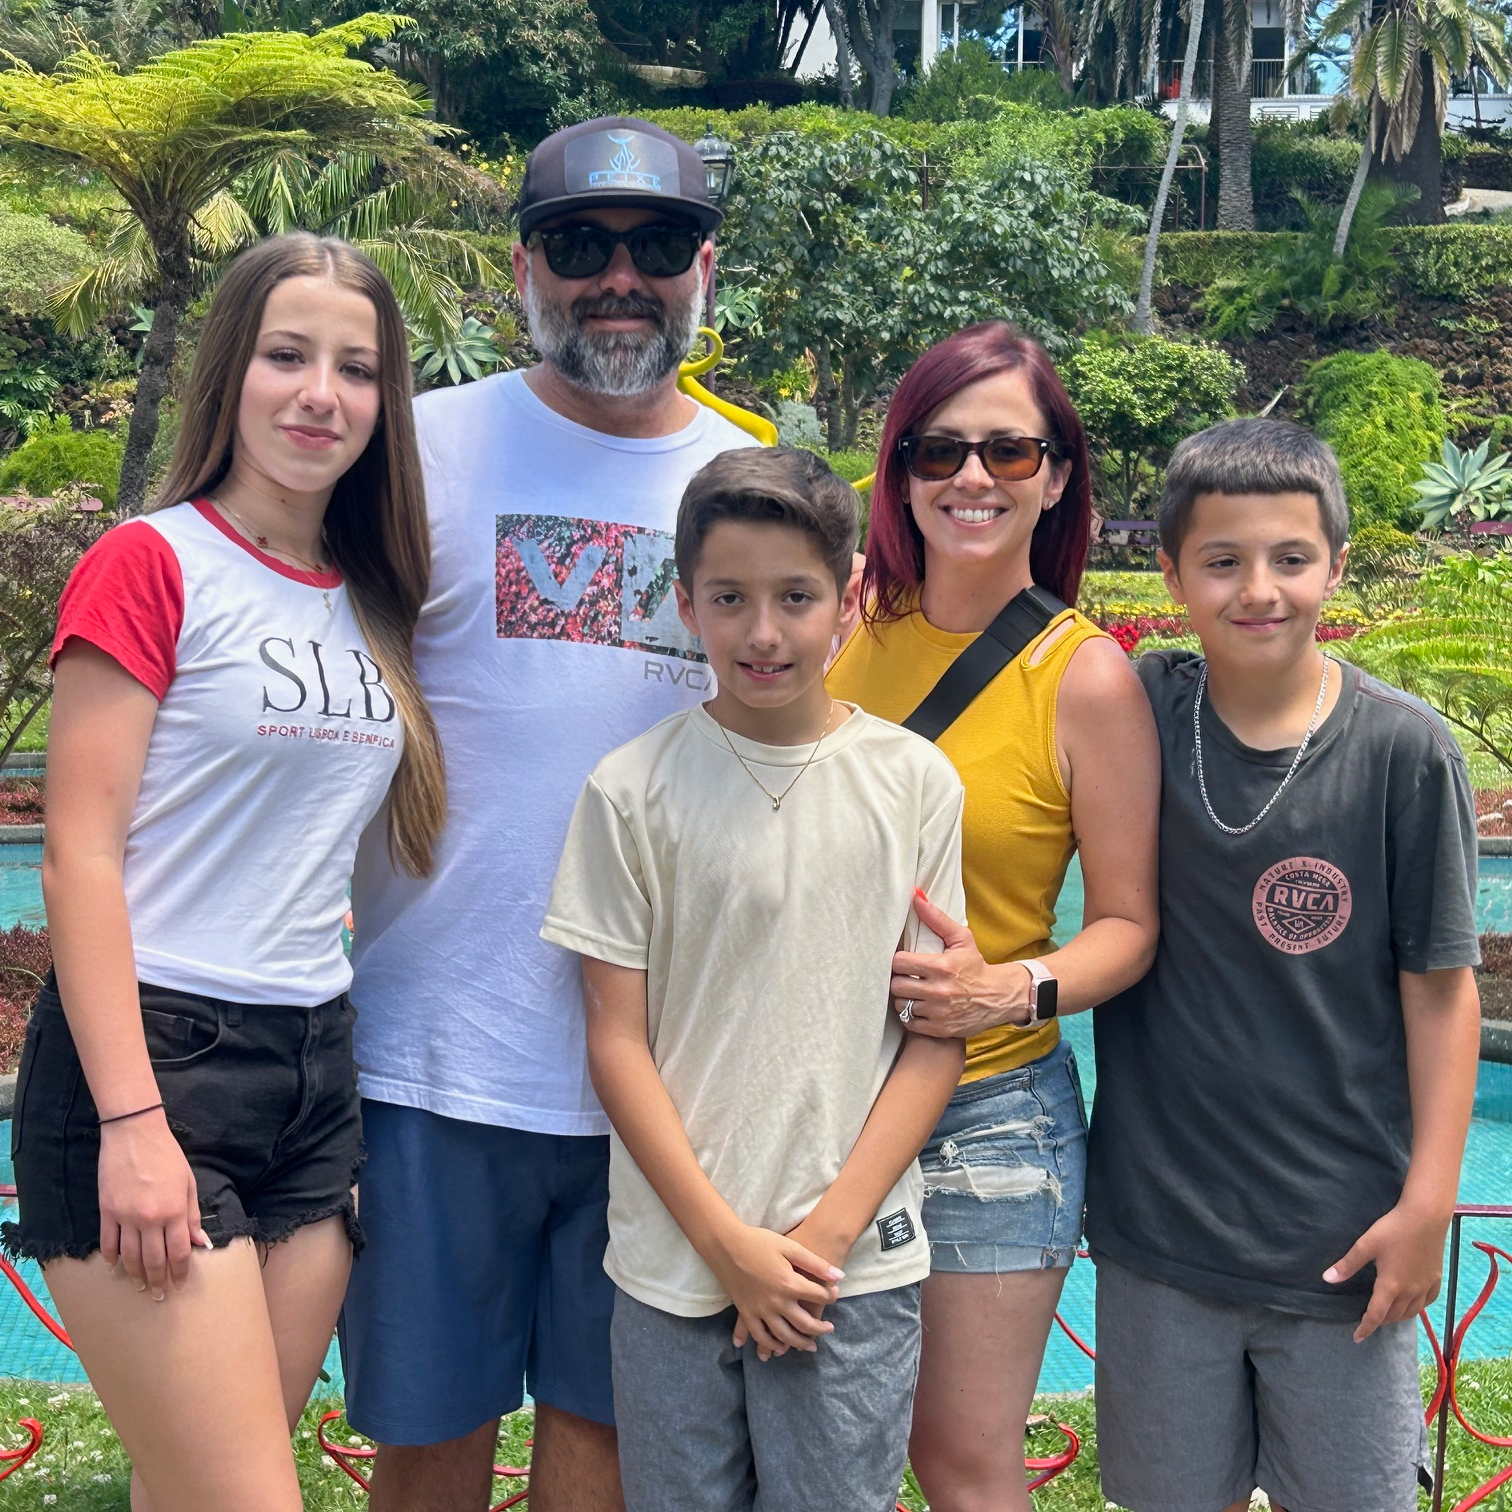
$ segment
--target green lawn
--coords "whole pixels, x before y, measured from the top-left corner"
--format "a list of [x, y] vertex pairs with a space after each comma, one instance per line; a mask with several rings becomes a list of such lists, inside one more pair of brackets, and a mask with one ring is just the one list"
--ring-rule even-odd
[[[129, 1512], [128, 1465], [93, 1395], [87, 1388], [54, 1388], [30, 1382], [0, 1381], [0, 1423], [13, 1426], [19, 1417], [34, 1416], [44, 1423], [48, 1433], [39, 1457], [5, 1483], [0, 1498], [8, 1512], [40, 1512], [55, 1507], [62, 1512]], [[1034, 1498], [1039, 1512], [1117, 1512], [1102, 1496], [1097, 1473], [1094, 1413], [1091, 1397], [1041, 1401], [1036, 1410], [1073, 1427], [1083, 1437], [1083, 1452], [1075, 1464]], [[294, 1441], [307, 1512], [337, 1512], [363, 1506], [366, 1498], [321, 1450], [315, 1436], [318, 1419], [333, 1404], [320, 1400], [307, 1411]], [[1465, 1413], [1484, 1430], [1504, 1436], [1512, 1434], [1512, 1361], [1470, 1362], [1462, 1371], [1460, 1393]], [[1451, 1433], [1446, 1508], [1512, 1461], [1512, 1452], [1481, 1446], [1456, 1429]], [[504, 1421], [498, 1458], [504, 1463], [527, 1464], [531, 1414], [526, 1410]], [[1034, 1454], [1052, 1454], [1060, 1447], [1060, 1435], [1047, 1428], [1031, 1444]], [[909, 1476], [901, 1496], [910, 1512], [922, 1512], [926, 1505]], [[1512, 1495], [1485, 1503], [1486, 1512], [1512, 1512]], [[5, 1445], [24, 1441], [21, 1430], [0, 1428]], [[336, 1424], [335, 1441], [361, 1441], [342, 1424]]]

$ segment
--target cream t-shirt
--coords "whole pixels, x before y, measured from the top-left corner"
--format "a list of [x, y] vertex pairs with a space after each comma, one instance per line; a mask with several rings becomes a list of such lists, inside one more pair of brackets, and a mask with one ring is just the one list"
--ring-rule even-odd
[[[937, 950], [940, 942], [911, 912], [915, 885], [954, 918], [965, 917], [960, 861], [963, 790], [950, 762], [930, 742], [857, 709], [828, 737], [776, 812], [704, 707], [672, 715], [601, 760], [579, 796], [541, 935], [575, 952], [647, 973], [649, 1048], [702, 1167], [735, 1214], [748, 1223], [786, 1233], [806, 1217], [841, 1170], [894, 1063], [905, 1033], [890, 1008], [891, 959], [902, 937], [910, 949]], [[608, 1275], [632, 1297], [677, 1316], [707, 1316], [731, 1303], [616, 1136], [611, 1145]], [[846, 1260], [842, 1295], [858, 1295], [912, 1283], [929, 1273], [929, 1252], [920, 1216], [922, 1180], [916, 1161], [899, 1180]], [[813, 748], [764, 746], [731, 733], [728, 738], [772, 794], [789, 787]]]

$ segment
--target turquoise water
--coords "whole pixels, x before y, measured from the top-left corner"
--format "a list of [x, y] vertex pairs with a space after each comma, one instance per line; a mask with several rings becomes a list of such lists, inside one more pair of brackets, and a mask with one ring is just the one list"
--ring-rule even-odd
[[[1512, 1199], [1512, 1067], [1482, 1063], [1460, 1190], [1462, 1203], [1491, 1204]], [[51, 1382], [82, 1382], [77, 1360], [37, 1324], [11, 1288], [0, 1277], [0, 1375]], [[16, 921], [31, 922], [28, 908], [40, 919], [40, 847], [4, 847], [0, 849], [0, 929]], [[1058, 1330], [1053, 1331], [1039, 1385], [1044, 1392], [1075, 1392], [1091, 1388], [1093, 1364]], [[1479, 906], [1482, 929], [1512, 930], [1512, 858], [1482, 858]], [[1471, 1334], [1468, 1354], [1478, 1359], [1512, 1354], [1512, 1284], [1496, 1295]], [[1089, 1263], [1077, 1262], [1067, 1280], [1061, 1312], [1070, 1327], [1095, 1348], [1093, 1317], [1095, 1270]], [[1479, 1237], [1512, 1247], [1512, 1222], [1467, 1221], [1460, 1309], [1474, 1296], [1485, 1276], [1484, 1263], [1468, 1242]], [[1090, 1014], [1063, 1020], [1063, 1032], [1076, 1051], [1088, 1102], [1094, 1100], [1096, 1083]], [[1077, 931], [1083, 906], [1080, 870], [1073, 865], [1061, 897], [1055, 938], [1062, 941]], [[0, 1121], [0, 1185], [11, 1183], [8, 1123]], [[334, 1345], [326, 1364], [336, 1392], [343, 1389], [339, 1361]], [[22, 1272], [39, 1295], [46, 1296], [37, 1267], [23, 1264]], [[0, 1200], [0, 1218], [13, 1217], [14, 1205]], [[1442, 1327], [1443, 1301], [1433, 1309], [1436, 1326]], [[1431, 1358], [1424, 1338], [1422, 1352], [1425, 1363]]]
[[0, 845], [0, 930], [8, 929], [19, 923], [32, 929], [45, 926], [45, 913], [42, 900], [41, 878], [42, 844]]

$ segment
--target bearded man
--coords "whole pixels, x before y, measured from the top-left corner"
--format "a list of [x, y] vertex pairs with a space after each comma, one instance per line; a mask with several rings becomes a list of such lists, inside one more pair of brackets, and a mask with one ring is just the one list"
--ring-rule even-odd
[[712, 689], [709, 671], [675, 611], [671, 533], [684, 484], [708, 459], [751, 438], [676, 390], [677, 366], [693, 346], [713, 269], [718, 210], [708, 199], [702, 162], [685, 143], [638, 119], [604, 117], [555, 133], [530, 154], [513, 268], [540, 364], [423, 396], [415, 406], [434, 541], [430, 593], [415, 640], [416, 666], [440, 730], [448, 767], [449, 815], [432, 875], [416, 881], [392, 866], [381, 820], [363, 841], [354, 882], [356, 1047], [368, 1153], [359, 1196], [368, 1245], [354, 1271], [341, 1326], [349, 1421], [379, 1443], [371, 1502], [374, 1512], [482, 1512], [489, 1504], [499, 1417], [521, 1407], [525, 1385], [536, 1403], [531, 1512], [612, 1512], [621, 1507], [608, 1349], [613, 1287], [604, 1273], [609, 1127], [590, 1085], [577, 960], [537, 935], [577, 791], [601, 756]]

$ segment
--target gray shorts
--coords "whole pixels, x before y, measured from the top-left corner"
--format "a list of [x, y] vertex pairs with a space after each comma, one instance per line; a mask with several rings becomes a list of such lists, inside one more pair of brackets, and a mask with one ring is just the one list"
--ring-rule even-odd
[[685, 1318], [654, 1309], [618, 1291], [612, 1325], [613, 1382], [620, 1465], [627, 1512], [892, 1512], [904, 1470], [920, 1347], [920, 1291], [917, 1284], [841, 1300], [825, 1311], [836, 1331], [820, 1340], [817, 1353], [795, 1352], [761, 1363], [752, 1344], [733, 1349], [734, 1307], [709, 1317]]
[[1416, 1319], [1382, 1328], [1360, 1345], [1351, 1339], [1356, 1324], [1295, 1315], [1260, 1306], [1217, 1303], [1159, 1284], [1099, 1257], [1096, 1298], [1096, 1383], [1097, 1443], [1104, 1495], [1131, 1512], [1217, 1512], [1261, 1489], [1288, 1512], [1416, 1512], [1419, 1467], [1425, 1463], [1427, 1443], [1417, 1361]]

